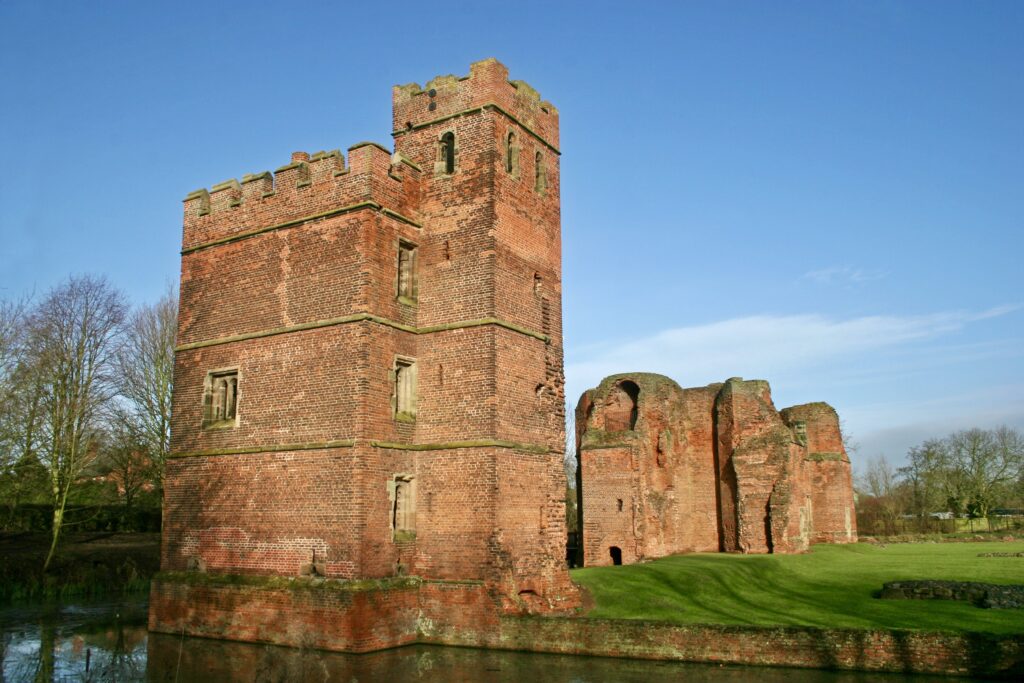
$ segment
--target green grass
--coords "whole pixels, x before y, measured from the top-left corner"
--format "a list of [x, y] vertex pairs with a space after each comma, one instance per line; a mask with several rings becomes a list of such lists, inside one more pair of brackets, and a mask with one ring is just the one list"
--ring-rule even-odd
[[1024, 558], [980, 558], [979, 552], [1024, 552], [1024, 542], [1000, 543], [973, 543], [899, 544], [882, 547], [864, 544], [814, 546], [808, 555], [775, 555], [697, 554], [672, 556], [644, 564], [572, 570], [572, 579], [589, 590], [595, 605], [586, 615], [595, 618], [657, 620], [683, 624], [703, 624], [902, 629], [1024, 633], [1024, 609], [1002, 610], [981, 609], [967, 603], [951, 601], [892, 601], [873, 598], [884, 582], [905, 579], [938, 579], [1024, 585]]

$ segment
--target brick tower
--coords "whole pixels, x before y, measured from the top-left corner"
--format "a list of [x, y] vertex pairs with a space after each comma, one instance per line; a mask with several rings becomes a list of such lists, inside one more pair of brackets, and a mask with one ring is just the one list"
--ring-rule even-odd
[[[161, 576], [154, 583], [150, 625], [155, 630], [363, 651], [413, 641], [426, 613], [435, 629], [456, 604], [477, 614], [558, 611], [572, 607], [576, 597], [564, 566], [564, 420], [557, 111], [494, 59], [474, 63], [468, 77], [441, 76], [426, 84], [393, 89], [395, 153], [371, 142], [350, 147], [347, 162], [340, 152], [294, 153], [289, 165], [191, 193], [185, 201], [180, 314], [173, 411], [172, 458], [167, 466]], [[334, 624], [333, 636], [303, 630], [313, 614]], [[377, 579], [371, 592], [345, 593], [352, 579]], [[279, 595], [282, 579], [310, 590]]]

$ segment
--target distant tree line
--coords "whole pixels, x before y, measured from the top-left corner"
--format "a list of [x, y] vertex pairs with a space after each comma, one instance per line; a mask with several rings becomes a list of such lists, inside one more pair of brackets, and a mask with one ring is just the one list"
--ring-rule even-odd
[[[923, 532], [960, 529], [953, 520], [1005, 519], [1024, 515], [1024, 435], [1015, 429], [1000, 427], [992, 430], [972, 429], [959, 431], [943, 438], [928, 440], [908, 452], [906, 466], [895, 468], [883, 456], [871, 460], [858, 478], [858, 523], [862, 533], [890, 534], [911, 531]], [[990, 528], [1002, 528], [995, 524]]]
[[171, 398], [178, 301], [170, 291], [154, 304], [131, 308], [125, 295], [104, 278], [86, 275], [70, 277], [42, 296], [0, 301], [0, 502], [0, 528], [17, 527], [20, 506], [45, 504], [49, 509], [52, 538], [45, 565], [50, 565], [70, 508], [77, 509], [73, 524], [82, 523], [81, 507], [121, 505], [126, 520], [140, 503], [160, 504], [165, 459], [169, 452]]

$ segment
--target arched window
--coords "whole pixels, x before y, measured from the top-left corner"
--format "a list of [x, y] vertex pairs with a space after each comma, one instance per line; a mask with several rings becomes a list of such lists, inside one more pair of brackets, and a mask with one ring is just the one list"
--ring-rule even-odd
[[506, 140], [505, 159], [505, 169], [508, 174], [518, 175], [518, 149], [514, 132], [510, 131], [507, 136]]
[[438, 160], [437, 164], [440, 168], [440, 171], [446, 174], [450, 174], [454, 173], [455, 167], [455, 138], [454, 133], [449, 131], [442, 135], [439, 141], [438, 152]]
[[546, 169], [544, 165], [544, 158], [542, 152], [538, 151], [535, 156], [535, 191], [543, 194], [546, 190]]

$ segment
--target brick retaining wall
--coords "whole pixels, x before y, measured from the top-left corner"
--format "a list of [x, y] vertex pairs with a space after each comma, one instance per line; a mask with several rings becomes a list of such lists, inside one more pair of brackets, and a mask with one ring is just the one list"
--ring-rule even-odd
[[477, 647], [538, 652], [694, 662], [895, 672], [1019, 677], [1024, 674], [1024, 635], [1000, 636], [992, 634], [777, 627], [675, 625], [662, 622], [593, 619], [577, 617], [499, 616], [498, 598], [481, 582], [432, 582], [413, 578], [366, 582], [311, 582], [279, 580], [280, 585], [262, 586], [200, 576], [186, 580], [166, 574], [153, 581], [149, 627], [152, 631], [348, 652], [366, 652], [415, 643]]

